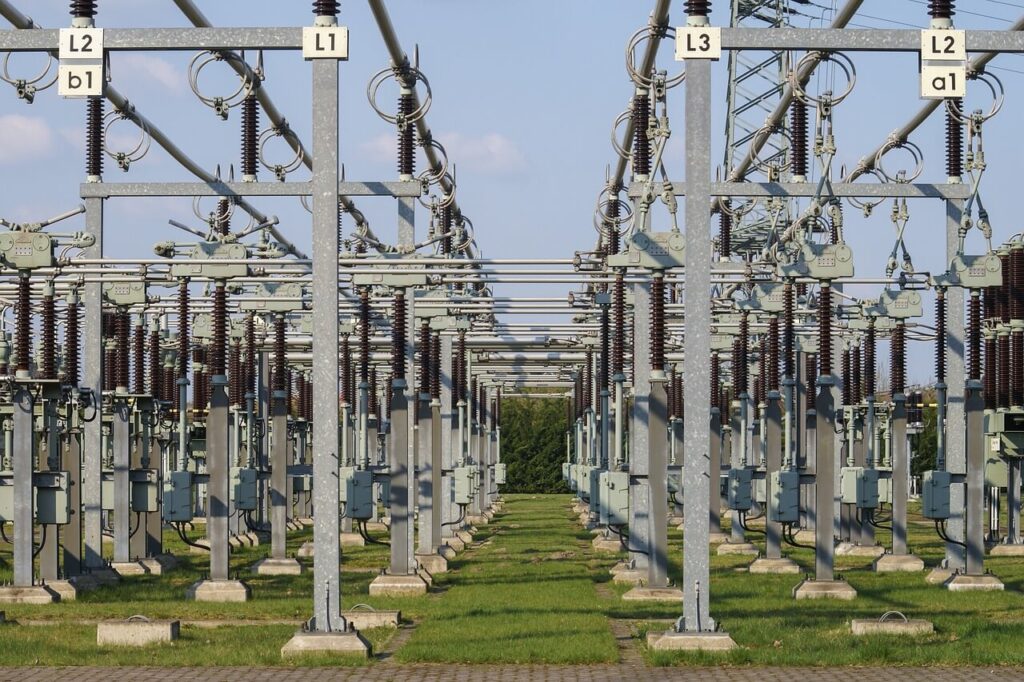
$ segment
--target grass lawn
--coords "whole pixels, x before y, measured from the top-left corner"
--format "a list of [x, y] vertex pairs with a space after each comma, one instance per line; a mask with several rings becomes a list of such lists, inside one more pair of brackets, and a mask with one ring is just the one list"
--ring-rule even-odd
[[[621, 601], [625, 587], [612, 584], [608, 571], [618, 557], [591, 551], [589, 534], [575, 523], [568, 496], [509, 495], [504, 512], [475, 536], [478, 543], [450, 563], [450, 573], [435, 576], [434, 589], [426, 598], [386, 599], [368, 597], [368, 586], [377, 569], [387, 564], [387, 547], [344, 548], [342, 583], [345, 606], [365, 603], [381, 609], [399, 609], [416, 628], [394, 655], [397, 662], [598, 664], [618, 661], [617, 645], [609, 626], [611, 618], [626, 620], [642, 640], [646, 632], [663, 630], [679, 613], [679, 605]], [[873, 574], [870, 559], [838, 558], [838, 570], [860, 594], [855, 602], [795, 602], [790, 592], [801, 576], [759, 576], [744, 571], [748, 558], [712, 556], [712, 615], [741, 647], [727, 654], [643, 654], [655, 665], [735, 664], [776, 665], [1024, 665], [1024, 559], [992, 558], [986, 565], [1007, 584], [1003, 593], [952, 593], [924, 582], [924, 574]], [[312, 577], [256, 577], [246, 569], [267, 553], [268, 547], [246, 548], [232, 554], [232, 568], [252, 586], [253, 599], [245, 604], [205, 604], [184, 601], [185, 587], [202, 577], [207, 557], [185, 553], [183, 544], [167, 532], [167, 547], [182, 559], [180, 567], [166, 575], [125, 579], [120, 585], [82, 594], [78, 601], [47, 606], [4, 606], [9, 621], [52, 621], [52, 625], [0, 625], [0, 665], [195, 665], [215, 660], [220, 665], [335, 665], [338, 659], [280, 660], [279, 650], [310, 612]], [[133, 650], [96, 647], [94, 620], [125, 618], [134, 614], [191, 621], [225, 621], [224, 627], [184, 626], [178, 644]], [[852, 638], [848, 627], [852, 618], [875, 618], [892, 609], [935, 622], [935, 635], [904, 639]], [[910, 535], [911, 548], [931, 566], [941, 558], [942, 546], [931, 527], [914, 515]], [[681, 582], [682, 535], [670, 530], [672, 581]], [[387, 647], [394, 630], [384, 629], [364, 633], [378, 651]], [[0, 581], [10, 580], [10, 545], [0, 544]], [[807, 571], [813, 570], [813, 553], [803, 549], [786, 552]], [[309, 530], [291, 534], [288, 547], [292, 552], [311, 535]], [[888, 533], [880, 533], [879, 541], [888, 544]]]

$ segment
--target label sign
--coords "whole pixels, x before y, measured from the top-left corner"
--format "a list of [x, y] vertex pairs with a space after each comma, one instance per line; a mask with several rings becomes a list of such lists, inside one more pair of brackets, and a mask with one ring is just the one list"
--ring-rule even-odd
[[719, 60], [721, 56], [721, 27], [682, 27], [676, 29], [676, 50], [675, 57], [676, 61], [682, 61], [688, 59], [704, 59]]
[[922, 30], [921, 35], [921, 57], [923, 61], [949, 61], [962, 62], [966, 60], [966, 32], [962, 30]]
[[961, 98], [966, 95], [966, 85], [967, 75], [966, 66], [962, 64], [950, 64], [945, 65], [941, 64], [923, 64], [921, 70], [921, 98], [929, 99]]
[[349, 33], [347, 27], [303, 27], [303, 59], [326, 59], [347, 60], [349, 51]]
[[105, 78], [103, 28], [66, 28], [59, 31], [59, 50], [58, 89], [61, 96], [70, 98], [79, 97], [102, 96]]

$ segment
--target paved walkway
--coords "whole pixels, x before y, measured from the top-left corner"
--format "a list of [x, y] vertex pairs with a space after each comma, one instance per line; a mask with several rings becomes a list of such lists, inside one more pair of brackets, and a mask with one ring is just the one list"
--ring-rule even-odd
[[435, 682], [616, 682], [637, 680], [723, 682], [809, 682], [826, 679], [842, 682], [890, 682], [895, 675], [902, 682], [999, 682], [1024, 679], [1024, 668], [973, 669], [969, 668], [840, 668], [836, 669], [731, 667], [707, 668], [645, 668], [631, 665], [562, 667], [558, 666], [454, 666], [432, 665], [395, 666], [378, 665], [354, 670], [316, 668], [294, 669], [238, 668], [28, 668], [0, 669], [0, 680], [16, 682], [48, 682], [54, 680], [67, 680], [75, 682], [111, 682], [118, 679], [145, 682], [172, 678], [177, 682], [184, 680], [201, 680], [211, 682], [309, 682], [325, 680], [348, 680], [352, 682], [405, 682], [415, 680]]

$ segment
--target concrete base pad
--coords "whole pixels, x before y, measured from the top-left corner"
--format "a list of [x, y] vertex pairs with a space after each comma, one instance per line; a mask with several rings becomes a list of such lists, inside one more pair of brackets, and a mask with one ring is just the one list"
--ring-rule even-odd
[[292, 532], [300, 530], [303, 528], [301, 525], [294, 521], [287, 521], [285, 525], [287, 531], [292, 531]]
[[837, 545], [835, 549], [835, 556], [866, 557], [879, 558], [885, 553], [884, 547], [877, 545], [860, 545], [844, 542]]
[[81, 576], [84, 578], [86, 577], [94, 581], [99, 585], [104, 586], [117, 585], [120, 581], [120, 576], [116, 573], [108, 568], [97, 568], [92, 570], [85, 576]]
[[357, 631], [381, 627], [398, 627], [401, 619], [401, 615], [400, 611], [391, 611], [360, 609], [353, 609], [342, 613], [350, 625], [356, 629]]
[[302, 566], [295, 558], [267, 558], [259, 561], [252, 567], [253, 572], [258, 575], [267, 575], [271, 576], [280, 575], [300, 575], [303, 570]]
[[489, 518], [482, 514], [478, 515], [468, 516], [466, 520], [469, 523], [479, 526], [487, 525], [489, 522]]
[[303, 527], [312, 527], [314, 523], [313, 519], [309, 517], [305, 517], [297, 519], [295, 521]]
[[0, 604], [28, 604], [33, 605], [50, 604], [60, 601], [60, 596], [54, 591], [45, 586], [38, 585], [29, 587], [7, 586], [0, 587]]
[[366, 543], [362, 535], [356, 532], [342, 532], [339, 536], [340, 543], [342, 547], [360, 547], [365, 546]]
[[924, 570], [924, 562], [920, 558], [913, 555], [901, 555], [885, 554], [874, 561], [873, 570], [880, 573], [893, 572], [918, 572]]
[[146, 575], [148, 571], [139, 561], [132, 561], [128, 562], [114, 562], [110, 564], [110, 568], [121, 577]]
[[616, 537], [604, 538], [606, 537], [598, 536], [592, 540], [592, 546], [594, 550], [602, 552], [616, 553], [624, 551], [621, 541]]
[[282, 658], [301, 656], [305, 654], [334, 654], [366, 657], [370, 656], [370, 645], [357, 632], [345, 633], [316, 633], [298, 632], [281, 649]]
[[102, 585], [105, 584], [91, 574], [86, 574], [82, 575], [74, 576], [67, 581], [74, 586], [77, 593], [85, 592], [97, 589]]
[[424, 596], [428, 590], [428, 584], [418, 575], [385, 575], [377, 576], [369, 585], [369, 596], [395, 597]]
[[630, 590], [623, 595], [622, 599], [626, 601], [681, 602], [683, 597], [682, 591], [674, 588], [659, 588], [640, 586]]
[[421, 567], [433, 575], [447, 572], [447, 559], [439, 554], [416, 554], [415, 557]]
[[1024, 556], [1024, 544], [999, 544], [991, 548], [989, 552], [990, 556], [1006, 556], [1019, 557]]
[[387, 532], [390, 528], [390, 524], [382, 521], [377, 522], [367, 522], [366, 527], [367, 531], [380, 532]]
[[774, 559], [764, 558], [757, 558], [749, 567], [750, 574], [796, 574], [800, 573], [800, 567], [792, 559], [786, 558], [778, 558]]
[[234, 580], [202, 580], [190, 586], [186, 593], [186, 599], [202, 602], [246, 602], [250, 596], [249, 587], [240, 581]]
[[447, 545], [442, 545], [438, 550], [438, 554], [447, 561], [454, 560], [457, 556], [457, 552], [452, 547]]
[[470, 544], [473, 539], [473, 535], [467, 530], [458, 530], [455, 534], [463, 543], [464, 546]]
[[679, 633], [670, 630], [664, 633], [648, 633], [647, 645], [654, 651], [726, 651], [734, 649], [738, 646], [728, 634], [723, 632]]
[[421, 567], [416, 572], [419, 577], [427, 584], [428, 590], [433, 584], [433, 577], [430, 572], [426, 570]]
[[953, 572], [951, 570], [941, 567], [936, 567], [926, 576], [925, 581], [929, 584], [936, 585], [945, 584], [953, 576]]
[[97, 646], [124, 646], [139, 647], [157, 643], [171, 642], [178, 639], [180, 631], [180, 621], [167, 621], [131, 620], [127, 621], [106, 622], [97, 624]]
[[54, 580], [52, 581], [47, 581], [46, 586], [51, 590], [59, 595], [59, 601], [64, 602], [75, 601], [79, 590], [75, 584], [69, 580]]
[[300, 558], [314, 558], [314, 543], [311, 541], [305, 541], [296, 552], [296, 556]]
[[612, 580], [614, 584], [625, 584], [637, 586], [643, 585], [647, 580], [647, 572], [635, 569], [627, 569], [614, 574]]
[[626, 571], [632, 570], [632, 566], [628, 562], [624, 561], [620, 561], [609, 569], [609, 573], [613, 576]]
[[816, 542], [816, 534], [814, 530], [806, 529], [801, 529], [794, 534], [793, 538], [797, 543], [814, 545]]
[[813, 599], [827, 599], [852, 600], [856, 598], [857, 594], [855, 589], [845, 581], [826, 581], [804, 580], [793, 589], [793, 595], [796, 600]]
[[445, 538], [444, 541], [446, 545], [456, 552], [460, 552], [464, 550], [466, 543], [459, 537], [454, 536], [449, 538]]
[[730, 538], [729, 534], [720, 532], [718, 533], [709, 533], [709, 544], [718, 544], [727, 543]]
[[1004, 585], [1000, 579], [993, 575], [987, 574], [978, 576], [962, 575], [957, 575], [946, 583], [947, 589], [954, 592], [965, 591], [1004, 591]]
[[229, 547], [237, 549], [248, 546], [248, 543], [238, 536], [231, 536], [228, 540]]
[[751, 543], [739, 543], [727, 542], [718, 546], [717, 550], [717, 554], [721, 556], [726, 555], [750, 555], [755, 556], [759, 555], [759, 551], [757, 547]]
[[888, 620], [884, 621], [863, 619], [854, 619], [851, 624], [852, 635], [915, 635], [930, 634], [934, 632], [934, 628], [931, 622], [923, 620]]

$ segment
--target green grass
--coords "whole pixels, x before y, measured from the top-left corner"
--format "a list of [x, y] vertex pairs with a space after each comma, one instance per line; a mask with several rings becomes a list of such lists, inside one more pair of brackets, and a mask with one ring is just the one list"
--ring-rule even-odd
[[[620, 597], [627, 587], [611, 584], [608, 570], [618, 557], [591, 551], [590, 534], [576, 525], [568, 496], [509, 495], [505, 511], [475, 536], [479, 544], [450, 562], [450, 573], [435, 576], [434, 590], [427, 597], [399, 599], [370, 598], [367, 588], [377, 569], [387, 564], [387, 547], [344, 548], [343, 599], [347, 607], [363, 602], [382, 609], [399, 609], [416, 628], [394, 657], [398, 662], [586, 664], [614, 663], [619, 655], [608, 619], [622, 619], [633, 625], [642, 642], [646, 631], [663, 631], [679, 614], [679, 604], [624, 602]], [[1024, 559], [988, 558], [985, 564], [1006, 583], [1006, 593], [952, 593], [924, 582], [924, 574], [874, 574], [869, 559], [839, 557], [836, 568], [860, 594], [855, 602], [795, 601], [790, 592], [801, 576], [752, 576], [744, 570], [749, 558], [712, 556], [711, 607], [713, 616], [741, 647], [727, 654], [661, 654], [643, 650], [654, 665], [1024, 665]], [[0, 665], [198, 665], [212, 660], [224, 665], [337, 665], [337, 658], [279, 659], [279, 649], [310, 614], [312, 579], [310, 572], [298, 577], [257, 577], [245, 570], [268, 551], [267, 546], [240, 550], [232, 554], [232, 568], [252, 586], [253, 600], [245, 604], [205, 604], [184, 601], [185, 588], [203, 575], [207, 556], [186, 554], [182, 544], [168, 535], [168, 548], [183, 559], [180, 568], [166, 575], [129, 578], [117, 586], [82, 594], [78, 601], [47, 606], [4, 606], [9, 620], [52, 620], [52, 626], [0, 626]], [[153, 618], [225, 621], [224, 628], [184, 627], [178, 644], [134, 650], [96, 648], [94, 620], [125, 618], [138, 613]], [[848, 624], [852, 618], [876, 618], [890, 609], [935, 622], [936, 634], [904, 639], [851, 637]], [[915, 514], [911, 521], [910, 546], [930, 566], [938, 562], [944, 550], [933, 529]], [[670, 578], [681, 584], [682, 535], [676, 528], [670, 531]], [[395, 631], [386, 629], [364, 632], [377, 651], [386, 646]], [[809, 573], [814, 565], [810, 550], [783, 550]], [[10, 545], [0, 544], [0, 580], [9, 579]], [[289, 536], [290, 552], [311, 536], [308, 530]], [[879, 533], [880, 543], [889, 544], [888, 533]]]

